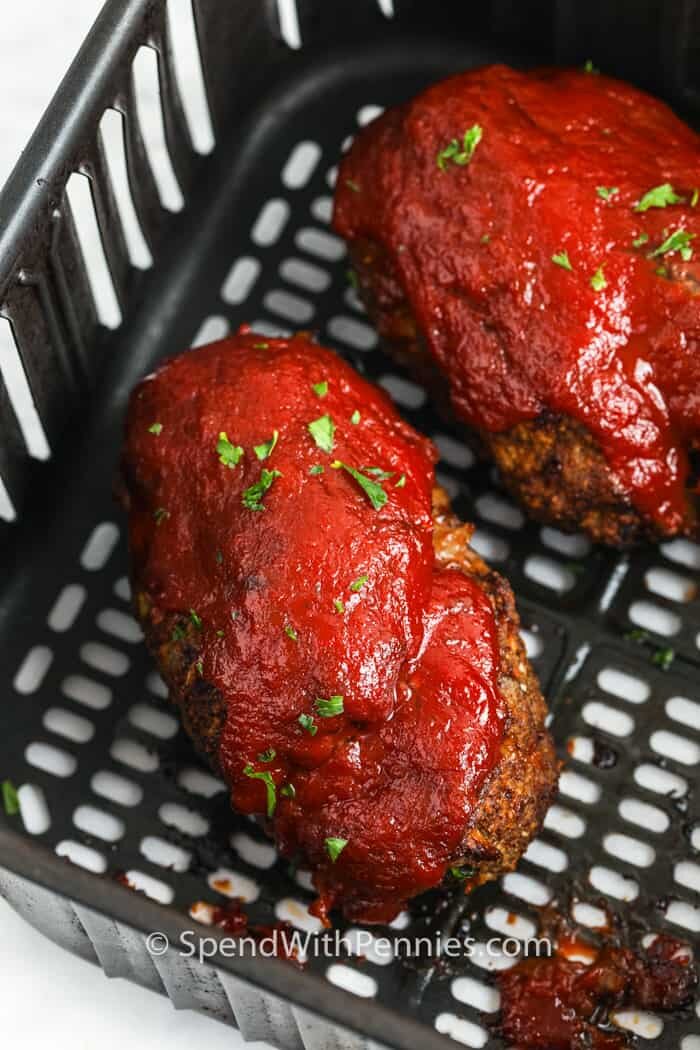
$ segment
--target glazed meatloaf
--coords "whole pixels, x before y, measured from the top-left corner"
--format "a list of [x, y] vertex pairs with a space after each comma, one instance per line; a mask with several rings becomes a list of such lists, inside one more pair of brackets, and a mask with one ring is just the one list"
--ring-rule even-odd
[[642, 539], [698, 534], [697, 480], [694, 465], [700, 431], [700, 271], [696, 259], [700, 221], [700, 138], [664, 105], [634, 88], [592, 72], [548, 70], [525, 73], [497, 65], [464, 73], [432, 87], [411, 102], [388, 111], [360, 132], [339, 168], [333, 225], [347, 240], [366, 306], [391, 352], [430, 381], [496, 463], [505, 484], [533, 517], [569, 530], [582, 529], [596, 540], [622, 547]]
[[134, 606], [151, 650], [194, 744], [229, 784], [234, 809], [259, 817], [283, 854], [310, 868], [318, 894], [313, 910], [325, 921], [333, 906], [353, 920], [388, 921], [408, 899], [448, 879], [471, 886], [512, 868], [537, 830], [555, 789], [558, 767], [544, 722], [545, 706], [518, 633], [519, 622], [510, 587], [469, 548], [470, 527], [455, 520], [444, 492], [434, 486], [435, 448], [398, 417], [388, 398], [330, 352], [301, 334], [288, 340], [268, 340], [243, 329], [236, 337], [170, 359], [134, 391], [128, 416], [120, 486], [129, 521]]

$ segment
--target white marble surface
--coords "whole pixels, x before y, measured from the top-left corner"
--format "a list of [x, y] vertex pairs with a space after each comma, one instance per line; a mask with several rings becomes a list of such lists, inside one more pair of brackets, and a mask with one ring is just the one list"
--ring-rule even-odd
[[[170, 1050], [189, 1050], [197, 1044], [211, 1050], [234, 1050], [245, 1045], [236, 1031], [191, 1012], [175, 1012], [166, 999], [121, 980], [109, 981], [97, 968], [60, 950], [22, 921], [0, 899], [0, 1028], [3, 1044], [21, 1050], [149, 1050], [165, 1046]], [[4, 0], [0, 32], [0, 185], [4, 183], [66, 69], [99, 10], [101, 0], [69, 0], [65, 3], [48, 0], [23, 0], [12, 4]]]

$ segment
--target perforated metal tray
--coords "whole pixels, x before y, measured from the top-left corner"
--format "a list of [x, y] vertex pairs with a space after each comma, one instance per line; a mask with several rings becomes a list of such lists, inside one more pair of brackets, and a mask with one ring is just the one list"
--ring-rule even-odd
[[[380, 107], [398, 102], [448, 71], [495, 59], [534, 62], [553, 58], [555, 5], [539, 4], [535, 27], [503, 3], [481, 11], [480, 37], [460, 5], [399, 4], [395, 20], [385, 20], [373, 3], [301, 5], [304, 49], [294, 54], [279, 36], [272, 4], [195, 3], [217, 147], [206, 159], [191, 150], [160, 2], [110, 4], [0, 203], [0, 302], [13, 330], [53, 458], [46, 466], [30, 461], [11, 406], [22, 396], [21, 383], [0, 388], [0, 473], [18, 516], [2, 530], [0, 777], [21, 786], [22, 816], [0, 815], [0, 892], [48, 936], [105, 968], [170, 996], [175, 1006], [196, 1008], [284, 1048], [441, 1047], [447, 1034], [468, 1045], [483, 1046], [498, 1000], [490, 984], [498, 958], [375, 961], [343, 950], [338, 960], [312, 958], [303, 972], [277, 959], [221, 959], [203, 967], [175, 953], [149, 956], [142, 934], [161, 929], [176, 943], [195, 900], [224, 901], [214, 883], [248, 897], [251, 920], [264, 923], [279, 917], [307, 925], [308, 879], [287, 869], [251, 823], [230, 813], [224, 790], [200, 765], [176, 724], [129, 613], [124, 523], [112, 502], [111, 485], [127, 392], [160, 356], [222, 335], [246, 320], [265, 332], [302, 327], [315, 330], [391, 393], [410, 422], [435, 438], [444, 456], [438, 473], [463, 517], [477, 521], [476, 548], [513, 581], [529, 649], [550, 703], [556, 740], [568, 763], [558, 801], [516, 873], [466, 899], [437, 892], [417, 901], [400, 933], [467, 932], [481, 943], [498, 934], [521, 937], [538, 928], [538, 906], [555, 899], [564, 910], [583, 902], [617, 911], [635, 934], [662, 929], [696, 941], [700, 925], [700, 811], [694, 787], [700, 765], [698, 547], [682, 540], [623, 557], [530, 523], [504, 498], [490, 469], [474, 462], [459, 433], [433, 414], [422, 390], [383, 356], [348, 281], [343, 246], [327, 229], [335, 164], [346, 139]], [[158, 49], [167, 144], [186, 204], [177, 216], [162, 209], [142, 144], [130, 76], [136, 50], [146, 40]], [[98, 323], [64, 189], [72, 171], [88, 172], [123, 323], [111, 332]], [[98, 120], [114, 101], [123, 114], [131, 194], [155, 263], [148, 273], [131, 267], [106, 164], [95, 137]], [[665, 1018], [654, 1047], [679, 1047], [684, 1036], [700, 1039], [697, 1013]], [[559, 54], [576, 60], [575, 4], [560, 35]], [[512, 55], [514, 35], [540, 40], [539, 52]], [[656, 651], [671, 647], [676, 655], [667, 671], [654, 662]], [[116, 877], [125, 873], [144, 893], [129, 891]], [[625, 636], [640, 627], [647, 631], [641, 643]], [[511, 43], [485, 30], [511, 30]]]

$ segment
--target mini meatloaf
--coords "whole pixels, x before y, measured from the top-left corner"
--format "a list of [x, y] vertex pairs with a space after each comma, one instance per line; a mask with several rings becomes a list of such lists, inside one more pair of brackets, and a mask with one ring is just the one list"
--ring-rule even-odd
[[470, 427], [481, 448], [496, 462], [505, 485], [534, 517], [616, 546], [677, 535], [698, 535], [696, 458], [700, 431], [700, 240], [700, 138], [664, 105], [636, 89], [593, 72], [546, 70], [526, 73], [498, 66], [472, 70], [433, 86], [411, 102], [388, 111], [359, 133], [339, 169], [333, 226], [347, 240], [363, 298], [390, 351], [436, 383], [440, 398]]
[[174, 357], [136, 388], [129, 408], [120, 484], [129, 524], [134, 606], [153, 655], [196, 748], [227, 781], [235, 810], [260, 817], [282, 854], [310, 867], [318, 894], [314, 912], [325, 920], [334, 906], [354, 920], [389, 921], [413, 896], [450, 879], [472, 886], [512, 868], [539, 827], [556, 785], [558, 767], [544, 722], [546, 709], [519, 635], [519, 621], [510, 587], [469, 548], [470, 527], [454, 519], [446, 495], [434, 483], [435, 448], [400, 418], [385, 394], [362, 379], [341, 359], [301, 334], [288, 340], [267, 339], [243, 329], [233, 338]]

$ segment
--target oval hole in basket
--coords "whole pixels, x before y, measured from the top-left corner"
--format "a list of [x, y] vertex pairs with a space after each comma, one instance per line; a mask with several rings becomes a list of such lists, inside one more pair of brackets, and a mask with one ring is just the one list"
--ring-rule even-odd
[[77, 675], [70, 675], [61, 683], [61, 691], [67, 697], [94, 710], [102, 710], [107, 708], [111, 702], [112, 696], [111, 690], [107, 687], [83, 676]]
[[578, 901], [572, 905], [571, 912], [573, 917], [576, 922], [593, 929], [606, 929], [609, 924], [609, 918], [605, 911], [586, 902]]
[[277, 858], [277, 852], [272, 844], [261, 842], [242, 832], [238, 832], [231, 836], [231, 843], [243, 861], [252, 866], [264, 869], [268, 869], [273, 866]]
[[203, 770], [193, 767], [186, 767], [177, 775], [177, 782], [180, 787], [193, 794], [206, 798], [211, 798], [226, 790], [226, 785], [220, 780]]
[[664, 796], [669, 796], [675, 798], [683, 797], [688, 792], [688, 782], [683, 778], [648, 762], [637, 767], [634, 772], [634, 779], [641, 787]]
[[[0, 375], [10, 401], [27, 450], [32, 457], [43, 461], [48, 459], [51, 453], [47, 438], [32, 394], [11, 323], [5, 318], [0, 317]], [[7, 501], [3, 517], [9, 520], [14, 520], [14, 512], [9, 495], [3, 485]]]
[[502, 884], [505, 891], [526, 901], [537, 906], [542, 906], [548, 903], [551, 898], [552, 894], [548, 887], [531, 877], [518, 872], [510, 872], [503, 877]]
[[664, 556], [677, 563], [685, 566], [691, 569], [700, 569], [700, 546], [685, 539], [676, 539], [661, 544], [660, 549]]
[[660, 567], [654, 567], [647, 571], [644, 578], [647, 589], [651, 592], [671, 601], [685, 603], [692, 601], [697, 597], [697, 584], [689, 578]]
[[17, 793], [21, 816], [25, 829], [29, 834], [38, 835], [45, 833], [51, 827], [51, 819], [44, 791], [36, 785], [30, 784], [24, 784], [18, 789]]
[[106, 564], [119, 538], [119, 530], [113, 522], [104, 522], [96, 526], [83, 549], [80, 560], [82, 567], [88, 571], [96, 571], [102, 569]]
[[594, 728], [602, 730], [618, 737], [624, 737], [630, 735], [634, 728], [634, 721], [631, 716], [610, 707], [606, 704], [594, 700], [585, 704], [582, 710], [582, 715], [585, 721]]
[[688, 860], [684, 860], [676, 864], [674, 868], [674, 878], [677, 883], [697, 893], [700, 893], [700, 865]]
[[634, 901], [638, 895], [639, 889], [636, 881], [604, 866], [597, 865], [590, 869], [589, 878], [591, 885], [602, 893], [624, 901]]
[[655, 861], [656, 851], [649, 845], [626, 835], [615, 833], [611, 833], [604, 836], [603, 843], [604, 848], [609, 854], [630, 864], [640, 867], [648, 867]]
[[544, 827], [570, 838], [579, 838], [584, 834], [586, 827], [586, 822], [580, 815], [555, 803], [549, 808], [544, 821]]
[[541, 541], [551, 549], [567, 557], [580, 558], [585, 557], [591, 549], [591, 542], [583, 534], [566, 534], [550, 527], [543, 527], [540, 532]]
[[142, 855], [152, 863], [158, 866], [170, 869], [175, 872], [180, 873], [187, 871], [190, 865], [192, 856], [190, 852], [156, 836], [147, 836], [142, 839], [139, 848]]
[[221, 289], [222, 299], [229, 304], [238, 305], [246, 300], [261, 271], [261, 263], [256, 259], [249, 256], [242, 256], [234, 263], [225, 279]]
[[194, 348], [205, 345], [222, 339], [228, 334], [230, 327], [228, 320], [224, 317], [220, 315], [210, 315], [203, 321], [192, 340], [191, 347]]
[[529, 845], [524, 855], [525, 859], [540, 867], [557, 873], [565, 870], [568, 865], [568, 857], [564, 851], [538, 839], [534, 839]]
[[196, 152], [203, 155], [209, 154], [214, 149], [215, 137], [206, 92], [205, 82], [192, 4], [192, 0], [167, 0], [167, 26], [179, 96], [184, 112], [191, 141]]
[[312, 202], [311, 209], [311, 213], [314, 218], [323, 223], [330, 223], [333, 209], [333, 199], [328, 196], [322, 196], [317, 198]]
[[47, 619], [48, 627], [57, 632], [64, 632], [72, 627], [87, 597], [87, 591], [83, 586], [76, 584], [69, 584], [62, 589]]
[[[376, 332], [368, 325], [361, 321], [344, 315], [339, 315], [332, 318], [328, 323], [327, 329], [331, 337], [351, 348], [362, 351], [367, 351], [373, 349], [377, 342]], [[386, 387], [385, 377], [379, 380], [379, 384]]]
[[390, 396], [395, 402], [409, 409], [418, 409], [426, 402], [427, 397], [425, 390], [417, 384], [400, 376], [389, 374], [379, 377], [378, 383]]
[[590, 805], [595, 803], [600, 799], [601, 789], [599, 785], [592, 781], [570, 770], [565, 770], [560, 774], [559, 784], [559, 788], [562, 793]]
[[263, 302], [264, 308], [271, 313], [291, 322], [295, 325], [306, 324], [311, 320], [314, 314], [314, 307], [309, 301], [287, 291], [275, 289], [265, 295]]
[[383, 107], [377, 104], [365, 104], [357, 111], [356, 118], [358, 124], [363, 127], [371, 122], [381, 115], [384, 111]]
[[686, 765], [696, 765], [700, 760], [700, 746], [696, 743], [674, 733], [659, 729], [650, 735], [650, 744], [652, 749], [668, 758]]
[[133, 267], [144, 270], [152, 267], [153, 259], [134, 204], [127, 166], [123, 114], [109, 107], [103, 114], [100, 123], [100, 137], [113, 190], [130, 261]]
[[519, 509], [499, 496], [493, 493], [485, 493], [477, 498], [475, 505], [478, 514], [486, 520], [512, 530], [520, 529], [524, 524], [524, 515]]
[[282, 171], [282, 182], [290, 189], [298, 189], [306, 185], [311, 177], [322, 155], [322, 150], [316, 142], [309, 140], [305, 140], [298, 143], [293, 149]]
[[97, 851], [80, 843], [69, 840], [63, 840], [56, 847], [56, 854], [69, 860], [74, 864], [96, 874], [104, 873], [107, 867], [106, 859]]
[[276, 0], [277, 11], [279, 24], [280, 33], [285, 44], [292, 49], [299, 49], [302, 45], [302, 41], [299, 24], [297, 8], [295, 0]]
[[507, 937], [515, 937], [522, 941], [535, 937], [536, 927], [530, 920], [501, 907], [489, 907], [485, 913], [485, 920], [488, 926]]
[[393, 921], [389, 924], [389, 928], [400, 931], [409, 927], [412, 921], [410, 913], [404, 911], [399, 913]]
[[310, 227], [305, 227], [298, 231], [295, 241], [299, 249], [324, 260], [334, 262], [340, 260], [345, 254], [345, 245], [341, 240], [328, 232]]
[[470, 962], [476, 966], [489, 972], [495, 972], [511, 968], [516, 962], [520, 952], [514, 952], [518, 941], [513, 940], [509, 947], [508, 952], [504, 951], [499, 944], [494, 944], [492, 940], [488, 943], [477, 942], [470, 946], [469, 956]]
[[435, 433], [433, 437], [434, 442], [437, 446], [441, 456], [448, 464], [459, 469], [467, 469], [473, 465], [475, 461], [475, 457], [471, 449], [465, 444], [446, 434], [440, 433]]
[[700, 908], [694, 906], [684, 901], [676, 901], [671, 902], [666, 910], [665, 915], [666, 919], [676, 925], [681, 926], [693, 932], [700, 933]]
[[111, 676], [120, 677], [128, 671], [130, 666], [130, 660], [125, 654], [111, 647], [99, 642], [86, 642], [80, 649], [81, 660], [94, 669]]
[[208, 885], [217, 892], [229, 898], [237, 898], [249, 903], [259, 899], [260, 887], [253, 879], [233, 870], [220, 868], [206, 876]]
[[158, 812], [159, 819], [168, 827], [174, 827], [183, 834], [192, 837], [199, 837], [207, 834], [210, 828], [210, 822], [200, 813], [175, 803], [167, 802], [162, 805]]
[[85, 834], [96, 837], [108, 842], [115, 842], [124, 836], [125, 826], [122, 820], [110, 814], [87, 805], [81, 805], [75, 811], [72, 818], [75, 826]]
[[324, 928], [320, 920], [310, 914], [305, 904], [293, 898], [284, 898], [275, 904], [275, 914], [279, 920], [290, 922], [294, 927], [306, 932], [319, 932]]
[[135, 619], [131, 616], [115, 609], [104, 609], [97, 616], [97, 625], [103, 631], [126, 643], [137, 643], [143, 641], [143, 634]]
[[459, 483], [453, 478], [438, 469], [436, 472], [435, 479], [436, 483], [446, 490], [451, 500], [456, 499], [459, 494]]
[[539, 555], [532, 555], [527, 558], [524, 565], [524, 574], [533, 581], [560, 594], [572, 589], [575, 583], [575, 577], [573, 572], [553, 559]]
[[436, 1031], [447, 1036], [456, 1042], [469, 1047], [480, 1048], [486, 1044], [488, 1036], [484, 1029], [472, 1022], [448, 1012], [442, 1012], [436, 1016], [434, 1023]]
[[483, 558], [490, 562], [501, 562], [506, 560], [510, 552], [509, 544], [503, 539], [483, 529], [476, 529], [469, 542], [470, 547]]
[[251, 322], [251, 332], [265, 337], [274, 338], [290, 338], [292, 333], [290, 329], [268, 320], [261, 319], [257, 319]]
[[677, 634], [681, 627], [681, 619], [676, 613], [648, 601], [636, 601], [629, 607], [629, 619], [638, 626], [655, 633], [666, 637], [670, 637]]
[[125, 873], [126, 879], [129, 885], [132, 889], [143, 893], [148, 897], [162, 904], [170, 904], [174, 897], [174, 892], [172, 888], [160, 880], [152, 876], [137, 870], [131, 869]]
[[159, 767], [159, 760], [157, 755], [133, 739], [120, 737], [115, 740], [110, 750], [110, 755], [114, 760], [130, 767], [139, 772], [148, 773], [154, 772]]
[[62, 708], [50, 707], [43, 716], [43, 724], [46, 729], [75, 743], [86, 743], [94, 736], [94, 725], [88, 720]]
[[251, 237], [254, 242], [260, 246], [267, 247], [275, 243], [280, 236], [288, 220], [290, 213], [290, 208], [287, 202], [279, 197], [268, 201], [264, 204], [252, 228]]
[[638, 1010], [626, 1010], [612, 1013], [611, 1019], [615, 1025], [644, 1039], [650, 1040], [658, 1038], [664, 1027], [662, 1021], [652, 1013]]
[[4, 521], [11, 523], [15, 521], [17, 517], [16, 511], [3, 480], [2, 476], [0, 476], [0, 521]]
[[337, 963], [330, 966], [326, 972], [326, 976], [330, 982], [359, 997], [370, 998], [375, 996], [378, 989], [377, 982], [370, 976], [342, 964]]
[[15, 676], [13, 683], [15, 690], [22, 695], [28, 695], [36, 691], [41, 684], [53, 660], [53, 653], [51, 649], [45, 646], [34, 646], [27, 653]]
[[479, 1012], [492, 1013], [498, 1010], [500, 1005], [500, 995], [496, 987], [488, 985], [471, 977], [459, 977], [452, 981], [450, 990], [452, 994], [458, 1001], [471, 1006]]
[[331, 280], [330, 276], [326, 271], [315, 265], [297, 258], [285, 259], [280, 266], [279, 271], [284, 280], [307, 291], [316, 293], [324, 291], [329, 285]]
[[94, 774], [91, 780], [91, 788], [96, 794], [117, 804], [132, 807], [139, 804], [143, 797], [143, 789], [138, 785], [110, 771], [101, 770]]
[[129, 710], [128, 718], [132, 725], [145, 732], [162, 740], [167, 740], [174, 736], [178, 729], [178, 721], [171, 715], [146, 704], [137, 704]]
[[31, 742], [25, 750], [25, 760], [32, 766], [52, 775], [63, 778], [69, 777], [74, 773], [77, 766], [77, 761], [71, 754], [43, 742]]
[[595, 754], [595, 744], [593, 739], [589, 737], [576, 736], [570, 737], [567, 741], [567, 751], [571, 758], [582, 763], [591, 764]]
[[149, 691], [154, 695], [162, 699], [167, 699], [169, 695], [168, 687], [160, 675], [156, 671], [151, 671], [146, 678], [146, 685]]
[[144, 45], [139, 48], [132, 63], [132, 72], [137, 118], [149, 164], [162, 208], [172, 212], [180, 212], [184, 206], [184, 198], [172, 162], [165, 134], [158, 69], [159, 57], [153, 48]]
[[676, 696], [669, 699], [665, 705], [665, 709], [668, 716], [675, 721], [687, 726], [692, 729], [700, 730], [700, 704], [685, 698]]
[[377, 938], [365, 928], [352, 928], [347, 931], [342, 942], [348, 954], [361, 957], [371, 963], [381, 966], [390, 965], [394, 959], [394, 955], [390, 939], [383, 937]]
[[313, 883], [311, 872], [304, 869], [297, 869], [294, 875], [294, 880], [297, 884], [299, 886], [310, 893], [316, 893]]
[[520, 634], [525, 646], [527, 656], [533, 661], [542, 654], [544, 647], [542, 638], [536, 633], [535, 629], [521, 628]]
[[669, 818], [663, 810], [634, 798], [625, 798], [619, 803], [618, 810], [622, 818], [647, 830], [657, 833], [663, 833], [669, 826]]
[[606, 692], [622, 699], [635, 703], [643, 703], [649, 698], [651, 691], [647, 683], [641, 679], [628, 673], [612, 667], [606, 667], [597, 674], [597, 684]]
[[99, 322], [107, 328], [114, 329], [121, 325], [122, 316], [112, 277], [105, 254], [101, 231], [97, 219], [92, 192], [92, 179], [82, 172], [73, 172], [68, 179], [65, 190], [73, 220], [87, 277]]

